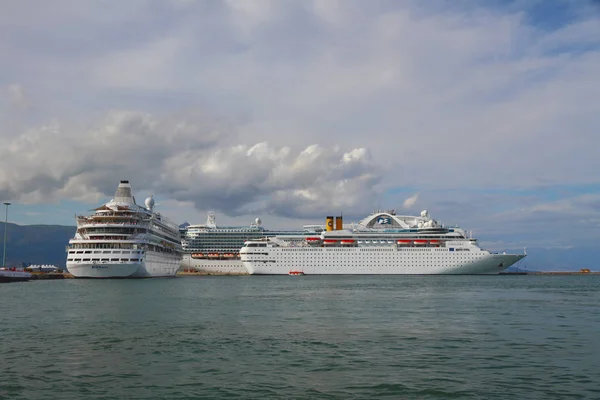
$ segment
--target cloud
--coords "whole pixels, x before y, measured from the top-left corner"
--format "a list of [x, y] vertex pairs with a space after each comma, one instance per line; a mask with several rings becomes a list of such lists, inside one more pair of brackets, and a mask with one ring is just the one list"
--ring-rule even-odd
[[[32, 8], [25, 2], [12, 2], [0, 16], [0, 62], [3, 66], [2, 87], [17, 82], [35, 96], [36, 119], [15, 122], [10, 104], [0, 108], [0, 135], [3, 169], [0, 173], [0, 193], [39, 202], [49, 197], [93, 201], [113, 191], [114, 181], [125, 175], [136, 178], [141, 188], [164, 190], [175, 199], [202, 209], [218, 205], [234, 214], [268, 209], [289, 217], [329, 212], [386, 208], [404, 203], [408, 194], [392, 195], [394, 187], [409, 188], [436, 218], [473, 226], [478, 232], [538, 240], [531, 226], [543, 226], [564, 242], [572, 237], [551, 228], [554, 221], [577, 217], [565, 204], [548, 204], [540, 195], [521, 196], [518, 190], [575, 184], [600, 185], [596, 171], [600, 169], [598, 122], [600, 110], [600, 83], [596, 67], [600, 64], [600, 10], [591, 2], [558, 1], [550, 8], [538, 1], [464, 2], [379, 0], [376, 7], [361, 0], [205, 2], [184, 1], [156, 2], [132, 0], [111, 8], [91, 3], [58, 0]], [[515, 225], [529, 214], [538, 219], [521, 229], [529, 235], [514, 233]], [[202, 115], [176, 114], [179, 109], [204, 110]], [[581, 232], [596, 233], [587, 225], [578, 225]], [[561, 195], [567, 201], [577, 196]], [[223, 121], [207, 115], [224, 116]], [[99, 124], [98, 115], [107, 115]]]
[[264, 142], [253, 145], [227, 145], [234, 128], [227, 123], [194, 111], [160, 117], [148, 113], [116, 111], [111, 113], [96, 126], [86, 131], [56, 123], [31, 130], [9, 142], [0, 152], [0, 193], [2, 197], [33, 203], [67, 198], [93, 202], [113, 193], [116, 183], [121, 179], [130, 179], [137, 192], [160, 193], [175, 200], [193, 202], [198, 210], [214, 209], [230, 216], [247, 212], [269, 212], [281, 215], [318, 215], [319, 211], [327, 209], [349, 210], [362, 205], [374, 196], [383, 171], [371, 158], [367, 150], [362, 148], [346, 151], [313, 145], [297, 152], [292, 147], [273, 147]]
[[[236, 115], [247, 115], [247, 123], [239, 129], [253, 142], [268, 141], [276, 145], [321, 143], [330, 147], [343, 141], [350, 147], [370, 147], [374, 158], [397, 167], [402, 182], [430, 182], [450, 188], [459, 185], [488, 185], [493, 184], [526, 185], [564, 181], [574, 171], [572, 179], [589, 180], [584, 163], [575, 163], [564, 155], [577, 151], [583, 158], [596, 165], [593, 146], [581, 146], [582, 142], [600, 145], [594, 122], [598, 110], [600, 87], [593, 78], [599, 61], [600, 28], [591, 16], [573, 20], [549, 31], [532, 23], [526, 10], [458, 6], [440, 10], [432, 4], [382, 2], [380, 8], [367, 7], [362, 2], [252, 2], [224, 2], [210, 10], [199, 6], [189, 11], [196, 19], [173, 15], [182, 24], [170, 27], [166, 34], [131, 47], [124, 47], [90, 61], [90, 80], [94, 86], [131, 92], [180, 94]], [[435, 156], [436, 162], [446, 166], [440, 170], [426, 168], [429, 157]], [[545, 141], [544, 149], [535, 145]], [[577, 123], [576, 133], [570, 130]]]
[[25, 109], [30, 105], [28, 99], [22, 86], [18, 84], [11, 84], [7, 86], [7, 91], [10, 101], [11, 105], [17, 108], [21, 109]]
[[413, 207], [417, 201], [419, 197], [419, 193], [415, 193], [415, 194], [411, 196], [404, 200], [403, 205], [403, 207], [408, 209]]

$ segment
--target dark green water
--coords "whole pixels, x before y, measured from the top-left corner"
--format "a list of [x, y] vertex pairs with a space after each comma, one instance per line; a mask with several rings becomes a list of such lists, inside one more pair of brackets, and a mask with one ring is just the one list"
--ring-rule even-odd
[[202, 277], [138, 280], [83, 280], [41, 281], [0, 285], [0, 398], [47, 399], [159, 399], [202, 398], [279, 399], [371, 399], [375, 398], [458, 399], [600, 399], [600, 276], [556, 276], [354, 277], [274, 277]]

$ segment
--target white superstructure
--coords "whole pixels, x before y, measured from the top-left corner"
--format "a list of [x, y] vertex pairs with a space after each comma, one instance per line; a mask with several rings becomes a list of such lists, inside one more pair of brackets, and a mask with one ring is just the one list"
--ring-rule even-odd
[[133, 196], [129, 181], [123, 180], [119, 184], [114, 197], [107, 203], [95, 209], [93, 214], [88, 216], [77, 216], [77, 230], [73, 239], [69, 241], [67, 261], [66, 267], [69, 273], [79, 278], [137, 278], [174, 276], [181, 264], [182, 256], [181, 240], [178, 226], [154, 210], [154, 200], [152, 196], [146, 199], [144, 207], [137, 205]]
[[447, 227], [429, 217], [427, 211], [423, 211], [420, 216], [399, 216], [393, 210], [385, 212], [378, 210], [358, 223], [344, 227], [340, 216], [333, 227], [333, 217], [327, 217], [327, 230], [318, 235], [306, 237], [277, 237], [248, 241], [240, 251], [242, 262], [250, 274], [356, 274], [497, 274], [523, 258], [526, 254], [498, 254], [479, 248], [476, 239], [468, 237], [465, 231], [457, 227]]
[[183, 268], [209, 273], [222, 274], [239, 274], [247, 272], [240, 258], [239, 250], [246, 241], [272, 236], [309, 235], [308, 228], [314, 233], [315, 226], [308, 226], [304, 230], [288, 231], [278, 230], [280, 231], [267, 230], [263, 228], [261, 219], [257, 218], [247, 226], [217, 226], [215, 214], [211, 212], [207, 217], [206, 224], [187, 225], [180, 228], [184, 253], [182, 263]]

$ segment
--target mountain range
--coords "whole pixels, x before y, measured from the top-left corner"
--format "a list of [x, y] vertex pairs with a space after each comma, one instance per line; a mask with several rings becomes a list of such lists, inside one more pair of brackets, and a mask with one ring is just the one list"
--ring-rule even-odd
[[[51, 264], [64, 269], [66, 262], [66, 252], [65, 248], [68, 244], [69, 240], [74, 236], [76, 230], [76, 226], [48, 225], [20, 225], [9, 223], [7, 225], [6, 256], [6, 264], [10, 266], [20, 266], [24, 264]], [[4, 233], [5, 223], [0, 221], [0, 238], [2, 245], [1, 251], [4, 246]]]

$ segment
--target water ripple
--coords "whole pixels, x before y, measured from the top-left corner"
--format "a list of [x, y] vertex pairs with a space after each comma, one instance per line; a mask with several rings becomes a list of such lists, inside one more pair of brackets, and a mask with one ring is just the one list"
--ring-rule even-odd
[[194, 279], [123, 281], [72, 280], [3, 285], [1, 294], [12, 301], [11, 307], [1, 306], [0, 399], [95, 398], [109, 399], [210, 398], [239, 399], [363, 399], [367, 398], [470, 399], [577, 399], [600, 398], [596, 376], [600, 366], [600, 277], [368, 277], [309, 277], [294, 280], [287, 277], [210, 277]]

